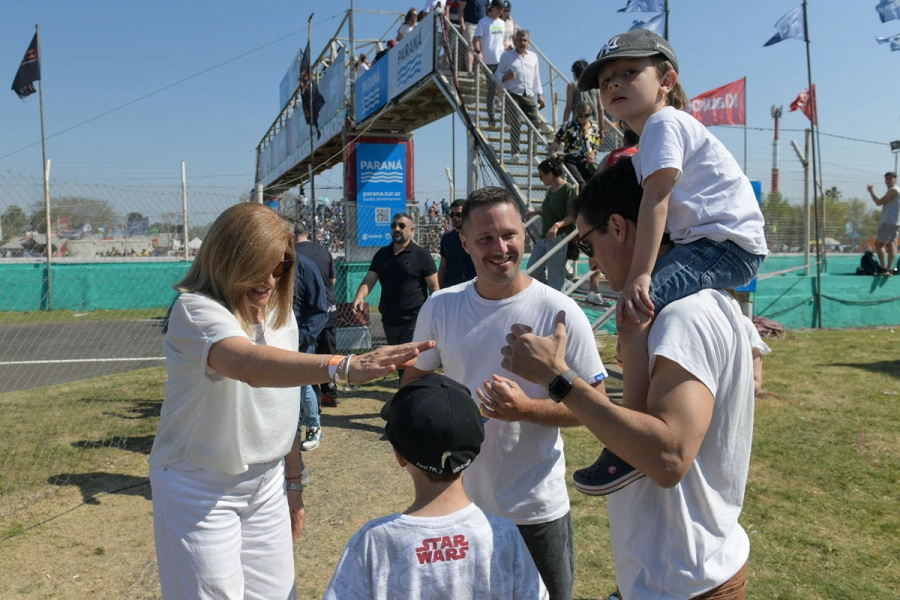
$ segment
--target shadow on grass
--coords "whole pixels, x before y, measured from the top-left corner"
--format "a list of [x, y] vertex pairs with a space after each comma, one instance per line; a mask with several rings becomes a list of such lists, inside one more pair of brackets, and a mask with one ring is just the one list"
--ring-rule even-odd
[[828, 366], [847, 367], [871, 372], [891, 376], [895, 378], [900, 378], [900, 360], [887, 360], [867, 363], [832, 363]]
[[[384, 435], [383, 424], [374, 425], [370, 423], [360, 422], [372, 419], [380, 419], [380, 412], [363, 413], [344, 415], [329, 414], [328, 409], [323, 409], [320, 413], [320, 419], [323, 428], [338, 428], [370, 432], [380, 436]], [[395, 395], [395, 390], [389, 389], [367, 389], [364, 393], [365, 398], [374, 400], [385, 404]], [[342, 396], [343, 402], [354, 402], [355, 398], [351, 396]], [[388, 385], [396, 385], [396, 380], [387, 382]]]
[[144, 497], [147, 501], [151, 499], [151, 494], [149, 478], [111, 473], [97, 472], [70, 474], [66, 473], [54, 475], [48, 478], [47, 482], [60, 487], [74, 485], [79, 486], [84, 504], [99, 505], [100, 501], [97, 496], [107, 494], [120, 494]]
[[79, 449], [113, 448], [148, 455], [152, 447], [155, 435], [142, 435], [140, 436], [112, 436], [107, 438], [96, 440], [80, 440], [72, 443], [72, 447]]

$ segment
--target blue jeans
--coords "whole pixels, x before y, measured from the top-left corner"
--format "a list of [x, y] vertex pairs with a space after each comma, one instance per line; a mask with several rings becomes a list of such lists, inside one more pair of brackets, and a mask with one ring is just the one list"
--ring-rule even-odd
[[[309, 427], [320, 428], [320, 417], [318, 407], [318, 398], [312, 385], [306, 385], [301, 387], [301, 403], [300, 424]], [[311, 346], [305, 351], [310, 354], [315, 354], [315, 346]]]
[[[536, 279], [557, 290], [561, 290], [565, 282], [566, 274], [565, 266], [566, 260], [566, 248], [562, 247], [553, 254], [544, 264], [530, 275]], [[559, 234], [552, 242], [542, 238], [536, 241], [526, 268], [529, 268], [552, 249], [560, 245], [565, 236]]]
[[574, 532], [572, 517], [571, 512], [554, 521], [532, 525], [516, 525], [523, 539], [547, 588], [550, 600], [572, 600], [574, 591], [575, 565]]
[[739, 287], [748, 283], [756, 276], [765, 257], [752, 254], [730, 241], [716, 242], [705, 237], [687, 244], [675, 244], [673, 248], [658, 258], [652, 274], [650, 293], [656, 315], [668, 304], [704, 289], [725, 289]]

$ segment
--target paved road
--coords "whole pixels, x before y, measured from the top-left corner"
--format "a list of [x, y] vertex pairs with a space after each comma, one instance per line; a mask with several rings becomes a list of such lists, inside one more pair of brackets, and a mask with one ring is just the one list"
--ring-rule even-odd
[[134, 321], [100, 322], [0, 326], [0, 393], [27, 389], [161, 365], [163, 320], [139, 320]]
[[[0, 326], [0, 393], [28, 389], [149, 367], [163, 365], [162, 356], [163, 320], [138, 320], [134, 321], [98, 322]], [[378, 315], [372, 315], [371, 332], [373, 344], [379, 346], [386, 343]]]

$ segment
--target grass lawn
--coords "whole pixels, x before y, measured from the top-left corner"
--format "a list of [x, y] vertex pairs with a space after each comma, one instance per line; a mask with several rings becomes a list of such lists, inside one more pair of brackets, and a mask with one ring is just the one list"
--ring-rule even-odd
[[[751, 474], [741, 523], [750, 534], [749, 597], [793, 599], [842, 598], [900, 598], [900, 356], [900, 329], [789, 332], [785, 339], [770, 341], [773, 351], [765, 360], [763, 392], [757, 399]], [[0, 395], [0, 485], [6, 486], [0, 499], [0, 569], [9, 576], [0, 586], [0, 597], [116, 598], [157, 596], [152, 543], [152, 517], [146, 489], [129, 497], [106, 496], [93, 503], [93, 493], [140, 484], [162, 397], [163, 370], [150, 369], [35, 390]], [[397, 384], [390, 379], [362, 388], [340, 406], [323, 413], [323, 447], [306, 455], [314, 480], [307, 493], [307, 527], [296, 547], [299, 597], [321, 597], [345, 541], [368, 519], [406, 508], [412, 496], [407, 476], [393, 463], [377, 412]], [[577, 551], [576, 598], [602, 598], [615, 588], [605, 498], [583, 496], [570, 488]], [[601, 446], [584, 428], [564, 430], [569, 474], [595, 460]], [[62, 474], [81, 491], [70, 494], [53, 479]], [[603, 357], [610, 360], [615, 339], [605, 339]], [[77, 580], [59, 581], [78, 564]], [[28, 473], [16, 473], [15, 464], [27, 464]], [[28, 528], [52, 516], [54, 520], [35, 528]]]

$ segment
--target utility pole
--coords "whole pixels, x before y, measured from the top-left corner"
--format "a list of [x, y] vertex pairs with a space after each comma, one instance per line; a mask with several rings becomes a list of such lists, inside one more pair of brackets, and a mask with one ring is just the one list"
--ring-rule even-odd
[[782, 106], [773, 106], [771, 108], [771, 115], [774, 120], [773, 158], [771, 181], [771, 193], [779, 192], [779, 125], [783, 110]]
[[894, 173], [896, 173], [898, 168], [898, 153], [900, 153], [900, 140], [897, 140], [890, 142], [890, 146], [895, 158]]

